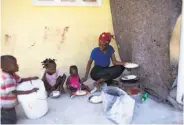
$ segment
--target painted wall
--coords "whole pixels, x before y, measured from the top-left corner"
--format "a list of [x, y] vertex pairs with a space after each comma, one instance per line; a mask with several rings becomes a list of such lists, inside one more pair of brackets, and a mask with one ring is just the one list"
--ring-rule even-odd
[[[1, 17], [2, 25], [2, 38], [1, 42], [2, 48], [2, 54], [11, 54], [17, 57], [20, 68], [20, 75], [24, 76], [35, 75], [40, 75], [40, 71], [42, 70], [41, 63], [45, 58], [53, 58], [57, 59], [57, 63], [59, 68], [64, 72], [68, 72], [69, 66], [73, 64], [77, 65], [81, 74], [83, 74], [85, 70], [85, 67], [91, 51], [94, 47], [98, 46], [98, 37], [101, 32], [106, 31], [113, 32], [112, 21], [109, 0], [102, 0], [102, 7], [38, 7], [32, 6], [32, 0], [2, 0], [2, 19]], [[115, 48], [117, 58], [119, 59], [118, 51], [115, 41], [112, 41], [112, 44]]]
[[170, 59], [173, 70], [173, 75], [176, 75], [178, 66], [179, 57], [179, 53], [180, 39], [180, 34], [181, 20], [181, 16], [178, 17], [180, 18], [178, 18], [173, 31], [170, 43]]

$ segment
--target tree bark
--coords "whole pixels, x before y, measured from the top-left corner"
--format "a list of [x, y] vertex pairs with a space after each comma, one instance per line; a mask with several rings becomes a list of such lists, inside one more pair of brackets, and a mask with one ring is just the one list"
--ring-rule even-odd
[[119, 52], [120, 56], [123, 61], [131, 61], [140, 64], [140, 67], [136, 71], [140, 79], [139, 83], [145, 85], [145, 87], [150, 89], [154, 91], [158, 95], [160, 99], [164, 100], [168, 97], [169, 90], [172, 84], [172, 79], [170, 62], [169, 55], [169, 45], [171, 34], [177, 18], [179, 15], [181, 10], [179, 4], [180, 0], [110, 0], [111, 9], [113, 21], [114, 30], [117, 43], [119, 47]]

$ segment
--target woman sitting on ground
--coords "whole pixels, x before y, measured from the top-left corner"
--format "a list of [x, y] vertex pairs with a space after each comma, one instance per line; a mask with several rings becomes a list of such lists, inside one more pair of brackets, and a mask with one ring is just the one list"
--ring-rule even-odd
[[[108, 85], [110, 85], [114, 79], [118, 78], [123, 72], [125, 68], [124, 65], [126, 63], [118, 61], [117, 62], [114, 52], [115, 52], [112, 46], [110, 45], [109, 45], [113, 37], [114, 36], [109, 33], [103, 32], [99, 37], [99, 47], [94, 48], [91, 53], [91, 55], [86, 67], [86, 71], [85, 76], [82, 80], [83, 82], [87, 80], [88, 79], [88, 75], [91, 68], [91, 66], [94, 60], [94, 66], [92, 69], [90, 74], [92, 79], [95, 80], [94, 86], [95, 84], [95, 89], [92, 91], [97, 91], [97, 88], [98, 90], [100, 84], [105, 82]], [[111, 61], [111, 59], [114, 66], [109, 67]]]

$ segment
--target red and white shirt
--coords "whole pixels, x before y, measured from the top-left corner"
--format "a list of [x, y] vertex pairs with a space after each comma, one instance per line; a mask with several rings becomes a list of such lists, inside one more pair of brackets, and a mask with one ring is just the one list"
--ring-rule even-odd
[[5, 108], [12, 108], [16, 106], [17, 104], [17, 96], [12, 93], [12, 91], [16, 90], [16, 88], [18, 84], [21, 80], [21, 78], [17, 75], [16, 74], [12, 75], [8, 73], [4, 72], [1, 72], [0, 82], [1, 88], [0, 94], [1, 94], [0, 98], [1, 104], [1, 109], [2, 107]]

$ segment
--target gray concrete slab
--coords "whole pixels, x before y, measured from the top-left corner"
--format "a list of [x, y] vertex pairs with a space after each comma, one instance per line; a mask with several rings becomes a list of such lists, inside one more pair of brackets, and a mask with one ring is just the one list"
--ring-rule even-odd
[[[88, 96], [90, 95], [83, 97], [76, 97], [72, 99], [70, 98], [68, 93], [64, 94], [59, 98], [57, 99], [48, 99], [49, 108], [49, 112], [43, 117], [38, 119], [32, 120], [26, 118], [22, 109], [19, 105], [17, 108], [18, 122], [18, 124], [115, 124], [109, 120], [104, 116], [102, 104], [92, 104], [88, 102]], [[166, 104], [158, 103], [148, 98], [146, 102], [142, 104], [137, 101], [135, 107], [132, 123], [137, 124], [182, 124], [183, 122], [183, 113]], [[89, 86], [92, 87], [92, 85]]]

